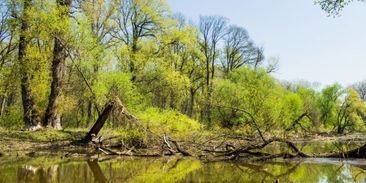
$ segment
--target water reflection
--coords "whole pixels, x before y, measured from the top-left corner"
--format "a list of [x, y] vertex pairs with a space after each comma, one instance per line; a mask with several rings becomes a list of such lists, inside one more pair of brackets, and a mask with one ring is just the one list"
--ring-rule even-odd
[[106, 183], [107, 181], [107, 180], [102, 171], [97, 161], [87, 161], [87, 163], [89, 167], [92, 172], [94, 177], [97, 181], [97, 182], [102, 183]]
[[[312, 142], [308, 142], [304, 141], [306, 142], [299, 142], [295, 143], [298, 148], [303, 152], [309, 154], [321, 154], [333, 152], [345, 152], [359, 147], [363, 145], [365, 143], [361, 141], [324, 141]], [[273, 144], [268, 146], [263, 150], [266, 152], [275, 153], [279, 153], [288, 151], [289, 152], [291, 151], [286, 144], [280, 143], [275, 143]]]
[[190, 159], [127, 159], [111, 160], [103, 162], [91, 161], [78, 161], [60, 162], [60, 160], [55, 160], [42, 158], [41, 160], [33, 159], [29, 161], [21, 162], [16, 161], [0, 165], [0, 183], [33, 183], [37, 182], [52, 183], [56, 182], [65, 183], [73, 182], [82, 183], [97, 182], [101, 183], [114, 182], [277, 182], [362, 182], [366, 182], [366, 163], [361, 161], [346, 162], [340, 162], [336, 160], [316, 160], [296, 161], [288, 162], [284, 161], [268, 163], [239, 163], [221, 162], [205, 163], [198, 160]]

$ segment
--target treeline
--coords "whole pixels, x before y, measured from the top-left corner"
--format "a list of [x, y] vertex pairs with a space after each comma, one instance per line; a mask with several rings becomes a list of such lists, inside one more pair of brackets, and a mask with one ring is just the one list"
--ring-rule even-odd
[[[143, 120], [148, 127], [165, 128], [172, 131], [187, 131], [203, 127], [211, 129], [217, 127], [263, 133], [275, 130], [285, 131], [302, 130], [328, 131], [333, 130], [339, 133], [363, 129], [366, 106], [360, 97], [365, 87], [343, 88], [337, 84], [318, 91], [307, 85], [277, 81], [269, 74], [277, 69], [276, 61], [264, 58], [264, 49], [253, 42], [245, 28], [230, 24], [228, 19], [218, 16], [202, 16], [198, 22], [192, 23], [182, 15], [171, 12], [166, 2], [162, 0], [84, 0], [80, 1], [64, 0], [10, 0], [1, 2], [0, 31], [0, 125], [6, 127], [34, 129], [47, 126], [59, 129], [63, 127], [86, 127], [93, 123], [112, 96], [118, 96], [130, 111]], [[128, 126], [124, 120], [113, 116], [109, 121], [110, 126]]]

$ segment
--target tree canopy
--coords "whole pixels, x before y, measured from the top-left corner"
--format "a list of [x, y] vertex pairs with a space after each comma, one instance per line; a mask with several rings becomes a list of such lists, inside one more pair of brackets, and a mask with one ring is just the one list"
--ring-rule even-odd
[[[167, 131], [206, 128], [238, 129], [244, 133], [267, 133], [273, 131], [323, 130], [341, 132], [362, 130], [364, 127], [365, 99], [362, 82], [351, 87], [343, 87], [337, 84], [326, 87], [321, 91], [303, 83], [286, 82], [280, 81], [272, 76], [271, 72], [276, 71], [276, 63], [265, 57], [265, 49], [256, 43], [250, 36], [250, 31], [243, 27], [231, 24], [229, 19], [219, 16], [201, 16], [198, 22], [192, 22], [180, 14], [174, 14], [164, 0], [106, 0], [94, 1], [48, 0], [1, 1], [0, 16], [0, 126], [34, 129], [41, 127], [63, 128], [68, 127], [88, 127], [101, 113], [103, 108], [112, 96], [118, 96], [128, 109], [145, 121], [147, 126], [167, 126]], [[338, 12], [351, 1], [337, 0], [333, 1], [316, 1], [324, 10], [331, 14]], [[108, 121], [109, 126], [116, 127], [123, 124], [116, 116]]]

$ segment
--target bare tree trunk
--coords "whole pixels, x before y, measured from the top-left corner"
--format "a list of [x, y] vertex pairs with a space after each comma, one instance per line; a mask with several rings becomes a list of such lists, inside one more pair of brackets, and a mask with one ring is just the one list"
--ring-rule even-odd
[[92, 99], [90, 99], [88, 100], [87, 109], [87, 126], [88, 128], [92, 120], [94, 120], [93, 115], [93, 104]]
[[53, 58], [52, 67], [52, 76], [51, 91], [49, 97], [49, 101], [45, 116], [44, 125], [44, 126], [48, 126], [57, 129], [62, 129], [61, 124], [60, 115], [58, 111], [57, 110], [59, 99], [61, 95], [62, 85], [63, 81], [62, 80], [62, 71], [64, 66], [65, 58], [64, 51], [62, 47], [59, 42], [60, 42], [60, 40], [56, 38], [55, 41], [54, 49], [53, 54], [54, 54]]
[[23, 118], [25, 125], [28, 130], [35, 130], [39, 128], [41, 124], [40, 123], [40, 117], [35, 105], [35, 99], [32, 92], [31, 87], [31, 74], [28, 65], [29, 60], [27, 59], [27, 55], [26, 50], [30, 41], [30, 38], [28, 38], [30, 30], [29, 22], [29, 11], [31, 7], [32, 1], [30, 0], [24, 0], [23, 5], [23, 15], [21, 21], [21, 31], [19, 39], [18, 59], [19, 59], [21, 75], [21, 90], [23, 109]]
[[[49, 96], [49, 101], [45, 116], [44, 126], [48, 126], [57, 129], [61, 129], [61, 115], [57, 109], [61, 94], [63, 82], [63, 71], [65, 63], [66, 56], [67, 56], [65, 48], [61, 41], [62, 37], [63, 37], [62, 33], [57, 33], [55, 37], [53, 54], [52, 69], [52, 75], [51, 92]], [[60, 11], [59, 16], [61, 20], [67, 19], [70, 11], [71, 4], [71, 0], [57, 0], [57, 3], [61, 10]]]
[[203, 110], [202, 115], [203, 115], [202, 118], [203, 120], [207, 121], [208, 126], [210, 129], [211, 125], [211, 104], [210, 106], [211, 100], [211, 87], [210, 82], [211, 84], [210, 77], [210, 61], [208, 57], [207, 56], [206, 67], [206, 90], [205, 99], [206, 99]]
[[194, 111], [195, 95], [196, 92], [195, 91], [192, 87], [190, 90], [190, 96], [191, 94], [190, 98], [189, 111], [188, 111], [190, 118], [193, 118]]
[[105, 123], [109, 116], [112, 112], [114, 105], [114, 103], [112, 102], [108, 102], [103, 111], [99, 116], [96, 122], [86, 136], [84, 137], [83, 142], [85, 142], [86, 143], [91, 141], [94, 134], [96, 137], [100, 131]]
[[0, 109], [0, 117], [4, 115], [2, 114], [4, 113], [6, 104], [7, 96], [3, 96]]

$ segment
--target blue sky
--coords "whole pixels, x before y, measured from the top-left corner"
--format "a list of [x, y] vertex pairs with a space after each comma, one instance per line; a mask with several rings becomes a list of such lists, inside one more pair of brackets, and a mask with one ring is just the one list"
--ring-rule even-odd
[[229, 18], [231, 23], [245, 27], [254, 41], [265, 48], [266, 57], [279, 57], [280, 65], [279, 70], [274, 74], [277, 78], [291, 81], [302, 80], [307, 80], [311, 82], [319, 82], [323, 85], [325, 85], [337, 82], [343, 85], [348, 85], [361, 80], [366, 80], [366, 3], [354, 3], [349, 6], [342, 12], [342, 16], [334, 18], [330, 17], [310, 0], [167, 0], [170, 6], [174, 12], [180, 12], [197, 23], [199, 15], [220, 15]]

